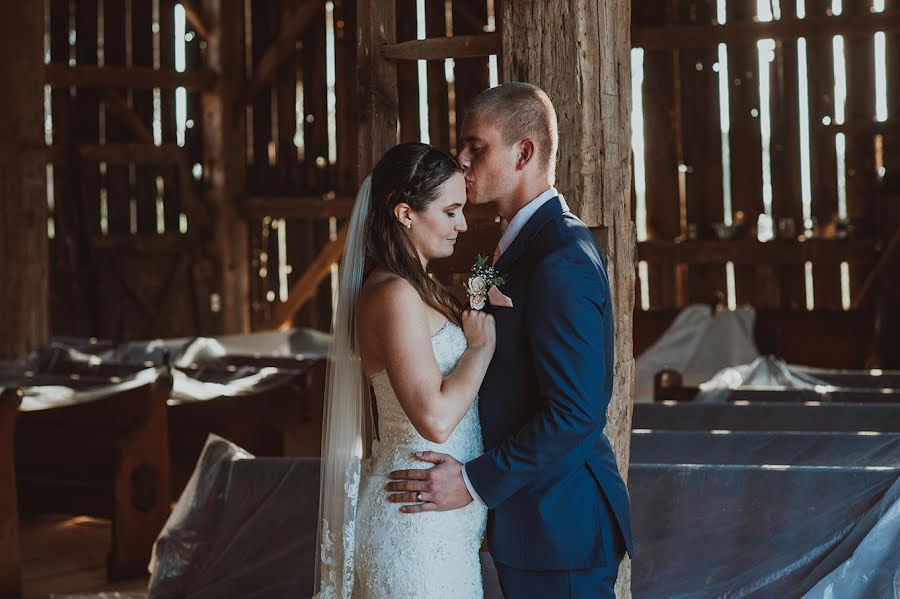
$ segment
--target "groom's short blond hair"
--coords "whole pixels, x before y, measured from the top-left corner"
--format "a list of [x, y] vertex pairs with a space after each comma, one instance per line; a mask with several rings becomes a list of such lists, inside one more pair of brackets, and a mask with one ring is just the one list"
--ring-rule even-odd
[[508, 82], [486, 90], [477, 95], [467, 107], [466, 115], [475, 114], [488, 118], [492, 124], [498, 126], [507, 144], [515, 143], [528, 137], [536, 142], [540, 164], [545, 169], [552, 182], [555, 178], [556, 158], [558, 147], [558, 126], [556, 113], [552, 103], [547, 94], [540, 88], [532, 84], [521, 82]]

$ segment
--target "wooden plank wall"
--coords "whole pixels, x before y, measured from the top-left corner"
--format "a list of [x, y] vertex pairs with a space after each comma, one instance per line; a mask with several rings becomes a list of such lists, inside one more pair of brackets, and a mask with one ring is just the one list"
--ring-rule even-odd
[[[715, 44], [661, 42], [660, 32], [673, 26], [716, 26], [717, 0], [634, 0], [633, 23], [638, 47], [641, 39], [656, 40], [644, 53], [643, 114], [645, 131], [646, 199], [650, 245], [641, 255], [649, 258], [649, 309], [672, 309], [694, 302], [708, 303], [727, 294], [726, 267], [723, 263], [690, 264], [705, 239], [716, 239], [715, 227], [724, 221], [722, 176], [729, 175], [734, 223], [746, 223], [735, 242], [752, 257], [734, 264], [735, 303], [764, 309], [804, 310], [808, 307], [804, 264], [772, 264], [753, 259], [757, 219], [764, 210], [760, 80], [760, 59], [755, 39], [727, 43], [730, 172], [723, 173], [722, 158], [718, 51]], [[831, 36], [807, 39], [812, 216], [814, 237], [828, 241], [839, 237], [844, 224], [838, 222], [838, 173], [835, 137], [840, 130], [846, 135], [846, 187], [850, 242], [832, 244], [848, 256], [852, 303], [875, 259], [875, 252], [853, 254], [856, 241], [883, 243], [895, 230], [885, 223], [892, 204], [883, 197], [885, 186], [876, 173], [878, 159], [889, 175], [900, 168], [897, 147], [898, 30], [888, 31], [888, 89], [891, 108], [888, 123], [875, 126], [875, 65], [873, 33], [856, 34], [848, 29], [844, 38], [847, 81], [846, 124], [835, 124], [835, 61]], [[798, 235], [804, 230], [801, 188], [799, 63], [796, 36], [775, 40], [774, 58], [767, 66], [770, 84], [772, 213], [776, 235], [779, 222], [792, 225]], [[814, 304], [817, 309], [842, 309], [840, 260], [813, 262]], [[758, 20], [757, 0], [725, 0], [726, 23], [717, 29], [725, 36]], [[807, 17], [833, 18], [832, 0], [804, 0]], [[872, 0], [844, 4], [844, 16], [864, 16], [872, 13]], [[779, 1], [782, 20], [795, 19], [798, 0]], [[685, 256], [682, 263], [652, 263], [665, 250]], [[876, 133], [882, 132], [882, 157], [877, 152]], [[887, 2], [886, 11], [897, 10], [897, 2]]]
[[[219, 325], [211, 285], [216, 267], [192, 241], [204, 237], [202, 222], [189, 221], [186, 235], [180, 223], [191, 210], [180, 191], [179, 169], [172, 165], [101, 163], [79, 157], [78, 146], [137, 141], [135, 129], [115, 118], [108, 93], [114, 93], [163, 144], [176, 144], [175, 90], [98, 90], [56, 87], [50, 95], [54, 153], [53, 170], [52, 309], [54, 334], [107, 336], [117, 338], [214, 333]], [[247, 196], [301, 200], [353, 197], [357, 185], [356, 0], [243, 0], [248, 81], [288, 17], [313, 2], [322, 6], [298, 38], [295, 52], [242, 111], [247, 120]], [[649, 242], [640, 250], [649, 263], [649, 309], [664, 310], [725, 298], [726, 265], [709, 259], [689, 264], [691, 256], [710, 253], [703, 240], [715, 239], [715, 226], [724, 220], [718, 53], [715, 44], [657, 45], [644, 52], [643, 107]], [[854, 240], [884, 240], [896, 230], [897, 178], [900, 162], [897, 120], [900, 112], [900, 43], [896, 30], [888, 33], [888, 123], [875, 129], [873, 36], [846, 36], [847, 80], [847, 202]], [[50, 61], [65, 64], [174, 68], [174, 0], [50, 0], [47, 24]], [[261, 324], [339, 226], [341, 218], [287, 218], [257, 214], [249, 217], [252, 323]], [[731, 185], [733, 212], [753, 226], [763, 208], [758, 54], [755, 41], [728, 43]], [[795, 39], [778, 40], [768, 74], [771, 82], [773, 217], [791, 221], [797, 233], [803, 232], [800, 177], [798, 53]], [[825, 239], [835, 235], [838, 198], [837, 164], [834, 121], [834, 65], [831, 37], [807, 40], [812, 206], [815, 235]], [[473, 58], [454, 61], [449, 78], [443, 60], [427, 64], [429, 136], [433, 144], [453, 150], [466, 103], [488, 85], [488, 60]], [[751, 261], [735, 264], [736, 301], [764, 309], [803, 310], [807, 307], [803, 264], [755, 264]], [[634, 31], [715, 24], [717, 0], [633, 0]], [[499, 3], [486, 0], [427, 0], [424, 26], [429, 37], [487, 31], [489, 7], [501, 14]], [[467, 239], [454, 258], [436, 266], [440, 277], [455, 282], [477, 252], [490, 253], [499, 234], [499, 224], [491, 220], [471, 222]], [[401, 139], [420, 139], [418, 70], [412, 61], [399, 67]], [[815, 308], [842, 308], [840, 264], [813, 263]], [[200, 91], [188, 91], [184, 154], [190, 167], [202, 169]], [[326, 277], [313, 299], [295, 316], [296, 325], [330, 328], [332, 281]], [[745, 26], [757, 18], [757, 0], [726, 0], [727, 28]], [[399, 41], [416, 37], [416, 0], [397, 0]], [[188, 25], [187, 70], [204, 68], [204, 39]], [[852, 298], [871, 265], [871, 253], [847, 252], [867, 259], [850, 264]], [[804, 0], [808, 18], [831, 16], [831, 0]], [[327, 88], [329, 31], [333, 31], [334, 95]], [[872, 0], [845, 3], [845, 14], [868, 14]], [[782, 19], [792, 18], [799, 0], [780, 1]], [[900, 10], [900, 0], [888, 0], [887, 11]], [[204, 183], [191, 178], [188, 184], [201, 191]], [[883, 181], [875, 174], [879, 164], [887, 172]], [[681, 262], [666, 256], [673, 252], [686, 257]], [[753, 239], [754, 226], [742, 234]]]
[[[192, 335], [214, 327], [208, 292], [198, 294], [211, 274], [194, 242], [203, 237], [198, 222], [187, 222], [188, 234], [182, 233], [183, 221], [193, 208], [186, 204], [185, 191], [195, 186], [190, 166], [201, 162], [199, 92], [188, 92], [187, 109], [188, 126], [182, 150], [188, 168], [181, 172], [171, 156], [155, 164], [146, 160], [108, 160], [84, 149], [126, 144], [175, 146], [177, 131], [175, 89], [106, 89], [55, 86], [49, 92], [52, 182], [51, 209], [51, 315], [53, 335], [97, 336], [118, 339]], [[57, 65], [175, 70], [175, 0], [50, 0], [46, 23], [48, 60]], [[202, 40], [192, 31], [186, 51], [188, 69], [202, 67]]]

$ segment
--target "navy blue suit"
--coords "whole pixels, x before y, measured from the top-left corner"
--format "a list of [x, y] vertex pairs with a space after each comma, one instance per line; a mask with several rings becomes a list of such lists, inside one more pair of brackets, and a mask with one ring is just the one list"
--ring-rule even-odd
[[497, 349], [480, 391], [480, 410], [486, 453], [466, 464], [466, 472], [473, 487], [490, 509], [488, 541], [507, 598], [543, 596], [603, 597], [611, 593], [617, 567], [626, 550], [631, 554], [629, 499], [610, 444], [603, 431], [613, 386], [614, 348], [614, 318], [607, 273], [599, 248], [588, 228], [569, 211], [561, 196], [547, 201], [524, 226], [495, 266], [508, 279], [500, 290], [512, 299], [513, 307], [488, 306], [497, 326]]

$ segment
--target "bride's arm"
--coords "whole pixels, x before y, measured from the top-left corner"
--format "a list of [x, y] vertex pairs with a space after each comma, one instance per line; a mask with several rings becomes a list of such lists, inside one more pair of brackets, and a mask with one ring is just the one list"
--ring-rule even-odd
[[415, 289], [403, 279], [395, 279], [384, 283], [382, 289], [372, 298], [380, 308], [373, 323], [388, 377], [402, 407], [414, 427], [425, 439], [437, 443], [444, 443], [473, 403], [491, 360], [495, 347], [495, 334], [493, 316], [478, 312], [467, 312], [462, 316], [468, 347], [451, 374], [443, 378], [434, 356], [426, 306]]

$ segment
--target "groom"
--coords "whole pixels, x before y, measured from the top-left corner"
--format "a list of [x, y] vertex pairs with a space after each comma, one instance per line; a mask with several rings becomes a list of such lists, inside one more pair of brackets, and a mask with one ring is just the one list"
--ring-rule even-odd
[[500, 215], [510, 222], [494, 254], [496, 268], [508, 280], [499, 290], [513, 302], [486, 307], [496, 318], [497, 348], [480, 390], [480, 410], [486, 453], [464, 465], [449, 455], [423, 451], [418, 458], [435, 464], [434, 468], [391, 473], [391, 502], [414, 502], [415, 492], [428, 491], [431, 502], [403, 506], [404, 512], [453, 510], [477, 500], [490, 508], [488, 540], [505, 596], [510, 599], [540, 597], [613, 598], [617, 570], [626, 550], [631, 553], [629, 499], [610, 444], [603, 431], [613, 386], [614, 317], [607, 274], [601, 253], [589, 229], [569, 209], [554, 187], [558, 138], [556, 113], [546, 93], [529, 83], [508, 83], [483, 92], [474, 99], [465, 116], [459, 160], [465, 173], [468, 199], [472, 204], [496, 203]]

